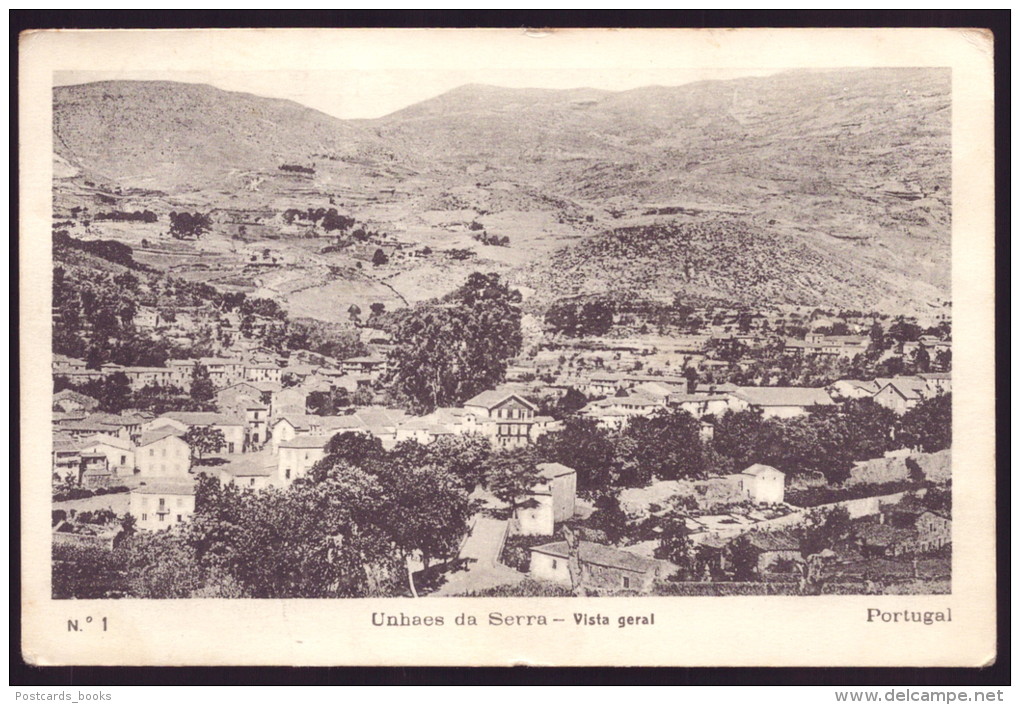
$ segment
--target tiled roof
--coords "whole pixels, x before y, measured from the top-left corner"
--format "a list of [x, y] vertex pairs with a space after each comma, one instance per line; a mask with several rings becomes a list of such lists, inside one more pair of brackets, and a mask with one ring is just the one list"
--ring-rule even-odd
[[909, 529], [902, 529], [881, 524], [862, 524], [855, 529], [858, 537], [867, 544], [878, 546], [888, 546], [905, 541], [908, 541], [916, 537], [916, 532]]
[[275, 464], [262, 457], [256, 458], [244, 458], [235, 460], [218, 468], [219, 472], [236, 477], [271, 477], [275, 471]]
[[759, 476], [766, 473], [778, 473], [782, 476], [782, 472], [771, 466], [756, 463], [748, 467], [740, 474], [747, 475]]
[[[650, 572], [659, 566], [658, 561], [641, 557], [629, 552], [600, 544], [580, 540], [578, 548], [578, 554], [580, 562], [642, 573]], [[569, 558], [566, 541], [561, 541], [532, 547], [531, 551], [565, 559]]]
[[195, 491], [195, 484], [194, 480], [189, 478], [180, 480], [146, 480], [131, 492], [142, 494], [194, 495]]
[[70, 400], [85, 405], [98, 405], [99, 401], [92, 397], [69, 389], [65, 389], [53, 395], [53, 400], [56, 401]]
[[465, 402], [464, 406], [480, 406], [489, 409], [491, 409], [510, 398], [515, 398], [533, 410], [536, 409], [535, 405], [518, 394], [501, 392], [494, 390], [486, 390]]
[[817, 405], [832, 405], [833, 403], [829, 395], [824, 389], [803, 387], [741, 387], [736, 394], [751, 404], [757, 406], [769, 407], [780, 406], [800, 406], [805, 407]]
[[143, 434], [142, 435], [138, 444], [139, 448], [169, 437], [181, 437], [182, 433], [179, 429], [168, 427], [162, 427]]
[[800, 551], [799, 541], [787, 534], [778, 532], [774, 533], [763, 533], [753, 532], [748, 534], [751, 545], [763, 552], [772, 551]]
[[244, 425], [242, 421], [223, 414], [212, 412], [170, 412], [163, 414], [162, 418], [167, 418], [175, 420], [190, 426], [202, 426], [225, 425], [237, 426]]

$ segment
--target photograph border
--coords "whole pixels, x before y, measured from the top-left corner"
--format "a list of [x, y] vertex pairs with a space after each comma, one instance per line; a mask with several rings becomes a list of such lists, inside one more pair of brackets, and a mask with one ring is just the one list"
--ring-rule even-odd
[[[21, 654], [20, 583], [12, 580], [11, 611], [18, 615], [11, 630], [11, 681], [23, 685], [171, 684], [175, 683], [244, 684], [406, 683], [429, 684], [587, 683], [591, 684], [660, 683], [703, 685], [738, 682], [759, 684], [996, 685], [1008, 683], [1009, 651], [1009, 475], [1008, 442], [997, 439], [997, 598], [998, 654], [995, 664], [985, 669], [951, 668], [575, 668], [555, 667], [531, 668], [279, 667], [39, 667], [26, 665]], [[782, 12], [765, 13], [699, 12], [695, 13], [631, 12], [534, 13], [496, 12], [456, 13], [419, 11], [404, 14], [352, 12], [314, 13], [244, 12], [244, 27], [477, 27], [481, 26], [626, 27], [987, 27], [995, 36], [996, 196], [996, 321], [1008, 321], [1009, 301], [1005, 296], [1009, 250], [1009, 83], [1009, 13], [996, 11]], [[55, 12], [11, 11], [11, 99], [17, 107], [17, 37], [21, 30], [38, 28], [227, 27], [242, 19], [241, 13], [219, 12]], [[1002, 344], [1008, 326], [998, 325], [996, 331], [998, 423], [1009, 419], [1007, 346]], [[20, 575], [20, 479], [17, 472], [12, 475], [11, 540], [13, 577]], [[12, 182], [17, 183], [17, 111], [12, 114]], [[11, 365], [15, 398], [20, 393], [20, 361]], [[18, 201], [12, 198], [12, 231], [18, 233]], [[13, 452], [14, 467], [20, 467], [20, 449], [16, 443]], [[16, 311], [21, 300], [16, 286], [11, 293]], [[19, 252], [16, 236], [11, 248], [16, 258]]]

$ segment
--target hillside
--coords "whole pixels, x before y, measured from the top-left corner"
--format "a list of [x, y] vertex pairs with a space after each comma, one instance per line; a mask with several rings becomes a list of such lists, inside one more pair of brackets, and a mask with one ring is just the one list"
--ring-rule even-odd
[[282, 163], [307, 166], [324, 161], [333, 168], [366, 159], [370, 155], [386, 157], [385, 150], [362, 128], [295, 103], [216, 89], [206, 85], [155, 81], [118, 81], [59, 87], [54, 90], [54, 141], [56, 154], [65, 164], [86, 169], [126, 186], [166, 190], [223, 186], [225, 181], [241, 187], [264, 171], [272, 175]]
[[900, 310], [919, 297], [937, 298], [939, 290], [915, 278], [905, 279], [897, 269], [860, 263], [849, 267], [837, 248], [797, 233], [786, 233], [756, 220], [720, 217], [692, 222], [666, 222], [653, 225], [620, 228], [558, 251], [555, 255], [518, 272], [513, 281], [537, 290], [545, 304], [557, 298], [603, 294], [619, 299], [649, 298], [669, 303], [676, 292], [683, 292], [690, 300], [715, 299], [743, 304], [808, 305], [849, 309]]
[[[505, 272], [535, 291], [535, 302], [615, 283], [656, 298], [676, 289], [713, 297], [765, 296], [794, 303], [881, 307], [915, 312], [949, 298], [950, 220], [950, 75], [936, 68], [785, 72], [771, 76], [622, 91], [523, 89], [468, 85], [375, 120], [343, 121], [293, 103], [196, 85], [165, 82], [110, 82], [60, 88], [54, 91], [55, 202], [63, 212], [78, 204], [147, 207], [161, 215], [175, 208], [260, 210], [336, 206], [411, 247], [471, 250], [480, 269]], [[406, 301], [445, 293], [443, 261], [408, 258], [378, 273]], [[238, 250], [217, 229], [204, 249], [247, 258], [265, 243]], [[510, 242], [505, 248], [484, 247], [464, 233], [472, 221]], [[665, 233], [694, 232], [687, 252], [673, 246], [674, 234], [647, 239], [648, 227]], [[139, 240], [135, 228], [104, 226], [97, 236]], [[267, 218], [258, 230], [263, 238], [293, 238]], [[339, 283], [330, 292], [355, 291]], [[343, 258], [329, 264], [351, 267]]]

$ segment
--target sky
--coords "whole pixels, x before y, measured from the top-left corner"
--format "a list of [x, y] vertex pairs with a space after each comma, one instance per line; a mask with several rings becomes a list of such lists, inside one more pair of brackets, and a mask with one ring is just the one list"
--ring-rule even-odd
[[619, 91], [651, 85], [674, 86], [701, 80], [715, 80], [775, 74], [776, 68], [723, 69], [705, 68], [608, 68], [592, 69], [552, 67], [548, 68], [512, 68], [476, 67], [466, 65], [460, 68], [436, 69], [391, 68], [383, 70], [305, 70], [77, 71], [61, 71], [54, 74], [54, 85], [68, 85], [110, 80], [163, 80], [207, 84], [224, 90], [245, 92], [267, 97], [289, 99], [336, 117], [346, 119], [376, 118], [466, 84], [477, 83], [515, 88], [554, 88], [561, 89], [585, 87]]

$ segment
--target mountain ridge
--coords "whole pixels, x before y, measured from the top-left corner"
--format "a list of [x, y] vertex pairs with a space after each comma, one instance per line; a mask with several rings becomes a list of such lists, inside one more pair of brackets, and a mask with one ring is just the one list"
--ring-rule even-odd
[[[321, 206], [340, 191], [354, 208], [369, 209], [378, 226], [404, 228], [432, 209], [473, 209], [477, 221], [513, 224], [516, 212], [543, 212], [565, 224], [563, 231], [536, 230], [527, 238], [511, 237], [510, 254], [487, 263], [549, 293], [560, 288], [542, 281], [563, 273], [525, 250], [546, 237], [541, 253], [595, 262], [580, 268], [593, 278], [579, 289], [600, 285], [599, 269], [619, 271], [618, 262], [599, 262], [592, 237], [630, 227], [680, 227], [725, 217], [745, 221], [735, 232], [756, 232], [780, 249], [807, 247], [821, 256], [802, 258], [823, 291], [837, 292], [840, 302], [876, 300], [920, 308], [949, 298], [949, 247], [951, 188], [949, 72], [937, 69], [859, 69], [843, 71], [805, 71], [624, 90], [510, 88], [471, 83], [372, 120], [341, 120], [295, 102], [196, 84], [108, 81], [54, 89], [55, 156], [61, 164], [54, 188], [70, 194], [85, 175], [98, 175], [115, 185], [163, 192], [169, 202]], [[731, 248], [734, 261], [714, 271], [718, 292], [733, 296], [743, 272], [759, 267]], [[789, 272], [776, 263], [768, 290], [774, 295]], [[381, 192], [405, 194], [386, 208], [371, 205]], [[634, 265], [633, 280], [647, 279], [646, 265]], [[816, 302], [808, 287], [797, 287], [803, 298]], [[305, 171], [280, 171], [289, 164]], [[655, 277], [657, 288], [671, 282]], [[681, 290], [692, 282], [674, 281]]]

